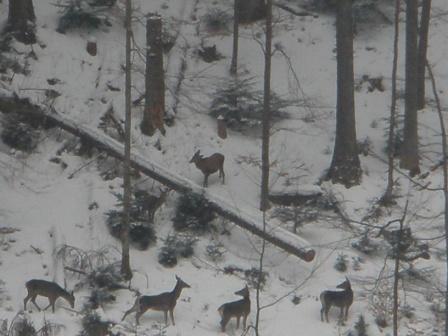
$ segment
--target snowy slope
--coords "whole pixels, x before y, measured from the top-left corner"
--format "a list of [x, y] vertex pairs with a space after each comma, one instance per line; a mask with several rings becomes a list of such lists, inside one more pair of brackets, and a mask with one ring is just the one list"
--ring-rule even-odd
[[[89, 164], [78, 171], [87, 161], [68, 152], [61, 156], [68, 167], [64, 169], [49, 161], [69, 136], [55, 129], [43, 134], [38, 149], [29, 156], [0, 145], [0, 226], [19, 229], [11, 234], [0, 234], [0, 264], [3, 298], [0, 302], [0, 320], [11, 320], [23, 309], [24, 283], [31, 278], [50, 279], [73, 288], [78, 279], [69, 276], [53, 252], [64, 243], [87, 251], [107, 248], [111, 259], [120, 260], [120, 244], [107, 232], [104, 213], [114, 207], [116, 201], [111, 191], [120, 192], [122, 182], [119, 178], [109, 181], [101, 179], [97, 165]], [[207, 114], [215, 92], [229, 77], [232, 37], [230, 33], [209, 33], [200, 18], [212, 8], [222, 8], [230, 13], [233, 1], [185, 0], [135, 0], [134, 37], [141, 52], [145, 42], [144, 14], [155, 11], [174, 20], [178, 31], [176, 45], [165, 58], [167, 85], [167, 106], [170, 113], [177, 102], [174, 96], [182, 57], [188, 66], [180, 90], [174, 127], [168, 127], [166, 136], [145, 137], [140, 134], [141, 106], [134, 108], [132, 150], [194, 183], [201, 184], [203, 176], [189, 161], [196, 149], [210, 153], [218, 151], [226, 155], [226, 185], [221, 185], [215, 174], [209, 178], [210, 192], [249, 213], [258, 214], [260, 170], [260, 139], [230, 131], [227, 140], [218, 139], [215, 122]], [[266, 335], [347, 335], [362, 312], [369, 326], [369, 335], [391, 334], [391, 327], [381, 330], [374, 321], [378, 313], [371, 305], [373, 289], [380, 272], [387, 280], [393, 267], [392, 262], [384, 269], [384, 249], [374, 256], [366, 256], [351, 247], [351, 243], [363, 234], [364, 225], [342, 223], [335, 214], [324, 212], [317, 220], [300, 228], [299, 233], [318, 253], [313, 263], [306, 263], [269, 245], [264, 266], [269, 275], [261, 300], [263, 306], [281, 300], [261, 313], [261, 334]], [[289, 118], [275, 124], [271, 142], [273, 166], [272, 188], [276, 190], [301, 190], [302, 186], [316, 183], [329, 166], [334, 142], [336, 87], [335, 38], [334, 17], [329, 14], [299, 17], [275, 7], [274, 41], [290, 59], [294, 72], [290, 68], [287, 59], [278, 52], [273, 57], [272, 89], [281, 96], [306, 100], [308, 106], [295, 106], [289, 109]], [[51, 103], [56, 110], [90, 127], [97, 127], [103, 114], [112, 106], [117, 116], [124, 118], [124, 54], [123, 5], [120, 1], [111, 15], [112, 26], [93, 31], [79, 30], [60, 34], [55, 31], [60, 13], [50, 0], [35, 1], [38, 43], [33, 47], [37, 60], [29, 59], [31, 73], [27, 76], [16, 74], [11, 82], [0, 80], [0, 87], [14, 91], [39, 103], [49, 103], [40, 89], [53, 88], [62, 94]], [[192, 286], [183, 291], [175, 311], [176, 325], [166, 328], [166, 335], [211, 335], [220, 333], [217, 309], [222, 303], [237, 299], [233, 292], [244, 287], [245, 281], [241, 276], [224, 274], [224, 267], [231, 265], [246, 269], [258, 266], [259, 240], [231, 223], [217, 222], [230, 232], [229, 236], [215, 233], [200, 239], [192, 259], [182, 259], [174, 269], [166, 269], [158, 263], [157, 257], [164, 238], [173, 231], [171, 223], [177, 196], [173, 192], [156, 217], [158, 244], [147, 251], [131, 250], [131, 261], [135, 274], [131, 285], [144, 294], [155, 294], [173, 288], [176, 274]], [[360, 157], [364, 173], [361, 185], [348, 189], [325, 182], [321, 187], [339, 200], [346, 215], [356, 221], [363, 221], [386, 186], [385, 141], [389, 109], [393, 27], [384, 23], [361, 25], [355, 41], [355, 78], [357, 82], [365, 75], [384, 77], [385, 92], [369, 92], [365, 83], [356, 91], [357, 135], [359, 140], [369, 140], [374, 155]], [[433, 259], [415, 261], [414, 268], [426, 270], [432, 275], [432, 284], [417, 290], [410, 285], [402, 301], [415, 309], [415, 317], [400, 319], [401, 335], [411, 335], [414, 329], [424, 335], [439, 334], [432, 330], [443, 327], [442, 321], [430, 309], [440, 298], [437, 290], [445, 281], [443, 239], [428, 241]], [[397, 206], [385, 211], [376, 225], [401, 217], [406, 198], [410, 201], [408, 223], [419, 238], [425, 239], [442, 235], [443, 194], [439, 191], [424, 191], [397, 173], [400, 196]], [[447, 4], [445, 0], [433, 0], [433, 20], [431, 24], [428, 58], [433, 67], [443, 105], [447, 107], [448, 66]], [[346, 326], [337, 325], [337, 309], [330, 311], [330, 324], [320, 323], [320, 292], [339, 283], [347, 275], [351, 280], [356, 295]], [[261, 90], [263, 74], [263, 52], [255, 37], [264, 32], [261, 24], [241, 26], [239, 72], [253, 75]], [[85, 289], [77, 292], [74, 312], [63, 300], [58, 301], [56, 313], [40, 313], [29, 303], [27, 314], [38, 329], [45, 319], [65, 326], [60, 335], [76, 335], [80, 329], [80, 311], [89, 294]], [[419, 114], [422, 149], [422, 171], [426, 172], [440, 160], [440, 133], [432, 95], [428, 94], [430, 104]], [[114, 330], [128, 335], [136, 334], [133, 315], [120, 323], [123, 313], [132, 306], [136, 296], [128, 290], [116, 291], [117, 301], [97, 311], [105, 318], [116, 323]], [[158, 335], [157, 328], [164, 325], [162, 312], [146, 312], [137, 330], [139, 335]], [[133, 100], [144, 91], [144, 65], [139, 56], [134, 55]], [[208, 45], [215, 45], [224, 58], [214, 63], [205, 63], [195, 54], [202, 41]], [[215, 262], [207, 258], [206, 247], [212, 242], [222, 244], [226, 252], [223, 261]], [[437, 188], [442, 184], [440, 167], [419, 183]], [[348, 271], [342, 274], [332, 267], [341, 253], [348, 259]], [[98, 56], [90, 56], [84, 49], [89, 38], [98, 42]], [[404, 57], [401, 51], [399, 90], [404, 90]], [[6, 22], [7, 0], [0, 3], [0, 24]], [[249, 322], [255, 323], [255, 291], [251, 288], [252, 310]], [[226, 330], [229, 335], [242, 335], [232, 321]], [[30, 52], [30, 47], [15, 43], [17, 52]], [[61, 80], [54, 86], [48, 86], [49, 77]], [[297, 306], [291, 301], [295, 294], [301, 299]], [[400, 46], [404, 50], [404, 32], [402, 28]], [[158, 140], [162, 144], [161, 152], [153, 146]], [[153, 187], [152, 181], [144, 181], [141, 186]], [[38, 298], [39, 306], [46, 305], [45, 299]], [[120, 92], [109, 90], [110, 85], [120, 88]], [[391, 6], [383, 7], [391, 18]], [[386, 297], [391, 295], [390, 288], [384, 288]], [[291, 223], [273, 223], [289, 228]], [[99, 208], [88, 209], [94, 201]]]

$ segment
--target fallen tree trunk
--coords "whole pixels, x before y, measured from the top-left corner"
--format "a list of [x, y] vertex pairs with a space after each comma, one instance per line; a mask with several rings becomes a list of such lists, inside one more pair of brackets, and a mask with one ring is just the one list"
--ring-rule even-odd
[[[263, 232], [262, 217], [247, 214], [240, 209], [232, 205], [228, 201], [210, 193], [207, 189], [202, 188], [188, 180], [167, 170], [160, 166], [147, 160], [140, 155], [131, 152], [131, 164], [133, 168], [169, 187], [181, 193], [189, 192], [203, 196], [211, 205], [216, 213], [289, 253], [309, 262], [314, 259], [315, 251], [309, 247], [309, 242], [280, 227], [273, 227], [268, 225], [265, 232]], [[13, 94], [0, 89], [0, 111], [7, 113], [16, 111], [22, 113], [32, 114], [46, 119], [56, 126], [87, 141], [92, 145], [119, 159], [124, 159], [124, 148], [122, 144], [101, 132], [97, 128], [92, 128], [87, 125], [81, 125], [73, 119], [58, 113], [54, 110], [48, 111], [43, 107], [32, 104], [27, 98], [21, 98]]]

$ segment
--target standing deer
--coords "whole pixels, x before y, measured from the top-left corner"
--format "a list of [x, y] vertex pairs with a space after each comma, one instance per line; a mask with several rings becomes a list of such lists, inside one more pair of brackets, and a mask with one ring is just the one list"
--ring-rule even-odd
[[199, 149], [194, 155], [190, 161], [190, 163], [195, 163], [196, 167], [204, 173], [204, 178], [203, 187], [208, 187], [208, 176], [214, 173], [219, 170], [219, 175], [222, 179], [222, 183], [224, 184], [225, 178], [223, 167], [225, 156], [219, 153], [215, 153], [210, 156], [205, 158], [201, 154]]
[[35, 300], [38, 295], [44, 296], [48, 298], [49, 304], [44, 310], [48, 309], [51, 305], [53, 313], [55, 312], [55, 302], [60, 296], [64, 299], [69, 303], [72, 308], [74, 307], [75, 298], [73, 294], [73, 291], [69, 293], [65, 289], [61, 288], [58, 284], [44, 280], [33, 279], [25, 283], [28, 293], [28, 294], [24, 300], [24, 310], [26, 310], [26, 306], [29, 299], [31, 298], [31, 302], [41, 311], [41, 308], [37, 304]]
[[148, 194], [145, 190], [139, 190], [135, 191], [135, 198], [140, 201], [137, 203], [137, 210], [146, 214], [150, 223], [154, 223], [154, 216], [156, 212], [166, 201], [168, 195], [171, 189], [167, 188], [164, 189], [160, 188], [159, 189], [160, 192], [158, 196], [152, 194]]
[[[326, 322], [329, 322], [328, 313], [331, 307], [335, 306], [340, 308], [340, 319], [343, 319], [347, 320], [349, 308], [353, 302], [353, 291], [352, 291], [350, 282], [347, 277], [344, 282], [338, 285], [337, 288], [344, 289], [340, 291], [335, 291], [327, 290], [323, 291], [320, 295], [320, 300], [322, 304], [321, 312], [321, 320], [323, 323], [323, 314], [325, 313]], [[343, 313], [345, 308], [345, 314]]]
[[222, 332], [225, 332], [226, 325], [232, 317], [235, 317], [237, 321], [237, 328], [239, 328], [240, 318], [243, 317], [243, 326], [246, 330], [246, 323], [247, 317], [250, 312], [250, 304], [249, 291], [247, 285], [244, 288], [234, 293], [234, 294], [238, 295], [243, 296], [243, 299], [231, 302], [226, 303], [222, 305], [217, 309], [221, 317], [221, 321], [220, 323]]
[[126, 318], [127, 315], [131, 313], [136, 312], [136, 323], [139, 324], [139, 319], [143, 313], [150, 309], [157, 311], [163, 311], [165, 319], [165, 324], [168, 325], [167, 314], [169, 310], [170, 314], [171, 320], [174, 326], [175, 324], [173, 312], [176, 305], [177, 300], [179, 297], [183, 288], [190, 288], [190, 286], [177, 276], [176, 277], [177, 282], [174, 288], [171, 292], [165, 292], [158, 295], [150, 296], [142, 296], [137, 298], [132, 308], [125, 312], [122, 321]]

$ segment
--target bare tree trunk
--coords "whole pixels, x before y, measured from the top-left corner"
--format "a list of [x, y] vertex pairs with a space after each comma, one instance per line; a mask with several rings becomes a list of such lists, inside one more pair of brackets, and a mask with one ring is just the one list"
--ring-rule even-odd
[[400, 246], [401, 246], [403, 226], [403, 218], [400, 222], [398, 241], [395, 248], [396, 249], [395, 254], [394, 278], [393, 293], [393, 336], [398, 336], [398, 318], [399, 302], [398, 293], [399, 273], [401, 250]]
[[[444, 214], [445, 229], [446, 259], [447, 266], [446, 271], [447, 272], [446, 276], [445, 299], [445, 307], [448, 307], [448, 162], [447, 158], [448, 152], [447, 135], [443, 117], [441, 105], [436, 86], [435, 79], [431, 67], [427, 61], [426, 63], [427, 67], [429, 76], [432, 84], [432, 89], [436, 104], [439, 121], [441, 129], [442, 141], [442, 150], [443, 172], [443, 189], [445, 205]], [[448, 336], [448, 309], [445, 309], [445, 336]]]
[[406, 62], [405, 71], [406, 75], [405, 84], [405, 109], [404, 132], [403, 144], [400, 151], [400, 167], [409, 170], [409, 175], [414, 176], [420, 173], [419, 163], [418, 138], [417, 98], [417, 75], [418, 55], [417, 48], [418, 26], [418, 0], [407, 0], [406, 17]]
[[8, 19], [7, 30], [15, 33], [14, 35], [18, 41], [28, 44], [32, 44], [36, 42], [35, 30], [34, 23], [36, 18], [35, 17], [34, 8], [32, 0], [9, 0], [9, 6]]
[[268, 5], [267, 5], [265, 0], [236, 0], [235, 4], [238, 6], [238, 13], [239, 11], [238, 19], [239, 23], [250, 23], [259, 20], [263, 18], [267, 15], [267, 9]]
[[[262, 241], [262, 245], [260, 253], [258, 272], [259, 272], [258, 275], [256, 291], [256, 316], [254, 330], [255, 328], [255, 334], [256, 336], [260, 336], [259, 328], [260, 324], [260, 316], [262, 308], [260, 302], [261, 283], [263, 274], [264, 258], [266, 246], [266, 241], [263, 237]], [[263, 211], [263, 232], [266, 233], [266, 211]], [[267, 0], [270, 1], [272, 0]]]
[[233, 46], [232, 57], [231, 61], [230, 72], [232, 75], [236, 75], [237, 71], [238, 55], [238, 50], [239, 28], [239, 8], [238, 3], [237, 5], [238, 0], [234, 0], [234, 10], [233, 31]]
[[395, 137], [396, 115], [396, 89], [398, 61], [398, 51], [399, 29], [400, 0], [395, 0], [394, 34], [393, 53], [394, 51], [393, 59], [392, 74], [391, 103], [389, 123], [388, 152], [388, 175], [386, 191], [381, 200], [384, 205], [392, 204], [393, 194], [393, 188], [394, 184], [393, 177], [394, 165], [395, 147], [394, 143]]
[[165, 135], [164, 121], [165, 107], [165, 89], [163, 63], [163, 49], [161, 36], [162, 30], [162, 21], [160, 16], [154, 15], [147, 19], [147, 55], [145, 81], [146, 90], [145, 97], [145, 108], [141, 128], [142, 133], [149, 136], [153, 135], [156, 129], [159, 129], [162, 134]]
[[347, 188], [360, 183], [362, 173], [357, 150], [355, 113], [354, 102], [354, 81], [353, 58], [353, 33], [352, 0], [338, 0], [337, 5], [336, 32], [337, 54], [337, 105], [336, 128], [336, 136], [333, 156], [328, 176], [334, 183], [339, 183], [344, 184]]
[[269, 208], [268, 192], [269, 194], [269, 172], [270, 168], [269, 155], [270, 128], [271, 112], [270, 100], [271, 98], [270, 88], [271, 74], [272, 39], [272, 0], [267, 0], [266, 27], [266, 43], [264, 52], [265, 54], [264, 87], [263, 117], [262, 134], [262, 161], [261, 194], [260, 210], [265, 211]]
[[419, 35], [418, 54], [418, 71], [417, 78], [418, 105], [418, 109], [423, 109], [425, 106], [425, 75], [426, 59], [428, 43], [429, 26], [430, 20], [431, 4], [431, 0], [423, 0], [422, 5], [420, 25]]
[[131, 185], [130, 177], [131, 163], [130, 156], [131, 148], [130, 143], [131, 145], [131, 38], [132, 34], [131, 21], [131, 15], [132, 7], [131, 0], [126, 0], [126, 20], [125, 24], [126, 28], [126, 63], [125, 86], [125, 140], [124, 163], [124, 184], [123, 211], [124, 215], [121, 235], [122, 245], [122, 254], [121, 273], [124, 279], [129, 280], [132, 278], [132, 271], [130, 266], [129, 241], [130, 217]]

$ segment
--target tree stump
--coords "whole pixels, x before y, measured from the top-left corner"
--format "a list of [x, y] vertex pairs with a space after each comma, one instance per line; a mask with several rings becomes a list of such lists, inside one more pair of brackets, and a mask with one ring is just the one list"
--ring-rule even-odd
[[221, 114], [217, 119], [217, 124], [218, 136], [222, 139], [226, 139], [227, 137], [226, 123], [223, 116]]
[[91, 56], [96, 56], [97, 54], [97, 43], [95, 39], [90, 39], [87, 41], [86, 50]]
[[7, 26], [7, 31], [13, 32], [14, 37], [19, 41], [26, 44], [33, 44], [36, 42], [35, 27], [34, 23], [35, 21], [35, 16], [33, 4], [32, 0], [9, 0], [9, 8]]

